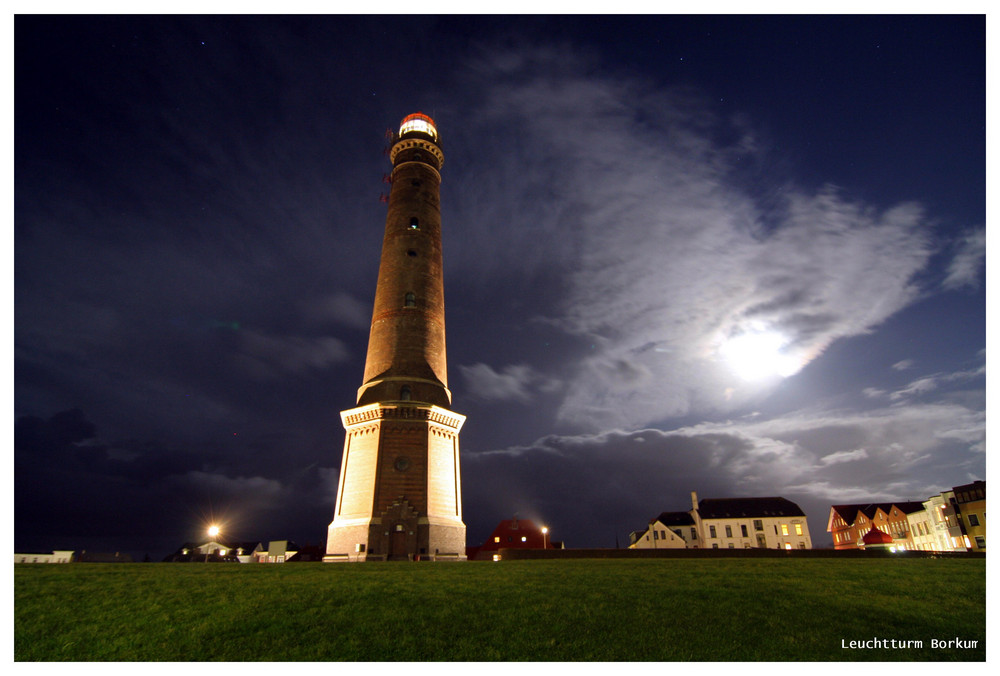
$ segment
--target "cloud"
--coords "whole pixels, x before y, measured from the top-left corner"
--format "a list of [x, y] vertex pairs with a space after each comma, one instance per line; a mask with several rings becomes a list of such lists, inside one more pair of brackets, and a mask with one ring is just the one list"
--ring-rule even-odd
[[306, 318], [315, 323], [333, 323], [359, 329], [368, 329], [371, 321], [371, 305], [361, 302], [349, 293], [339, 291], [307, 304], [303, 304], [303, 313]]
[[956, 289], [964, 287], [978, 287], [980, 280], [980, 272], [985, 267], [986, 245], [986, 236], [984, 227], [968, 233], [954, 244], [954, 256], [949, 265], [946, 277], [942, 284], [945, 289]]
[[477, 73], [488, 82], [478, 114], [486, 139], [504, 127], [519, 129], [499, 163], [491, 167], [492, 181], [472, 191], [477, 204], [494, 185], [498, 204], [512, 204], [512, 211], [491, 218], [531, 224], [532, 228], [503, 228], [524, 259], [511, 262], [530, 275], [546, 263], [561, 274], [562, 300], [552, 319], [568, 332], [591, 340], [596, 348], [572, 368], [559, 413], [561, 421], [598, 428], [619, 425], [633, 427], [695, 411], [728, 410], [754, 402], [779, 380], [744, 381], [725, 357], [727, 343], [743, 336], [768, 335], [780, 353], [782, 376], [800, 370], [838, 339], [868, 333], [919, 296], [914, 278], [933, 254], [930, 226], [919, 203], [904, 203], [881, 209], [844, 195], [832, 186], [809, 190], [784, 177], [766, 179], [751, 168], [765, 164], [767, 149], [748, 126], [719, 120], [708, 105], [690, 90], [657, 88], [636, 78], [596, 74], [590, 63], [570, 50], [551, 48], [483, 60]]
[[909, 383], [905, 388], [893, 392], [889, 395], [892, 400], [901, 400], [922, 395], [935, 390], [940, 386], [951, 383], [963, 383], [984, 376], [986, 371], [985, 355], [981, 354], [984, 362], [975, 368], [947, 373], [938, 373], [917, 379]]
[[529, 365], [508, 365], [498, 372], [485, 363], [478, 363], [470, 366], [460, 365], [459, 369], [466, 381], [469, 393], [484, 400], [493, 401], [511, 400], [526, 403], [532, 399], [532, 388], [550, 392], [558, 383], [541, 375]]
[[851, 451], [839, 451], [825, 456], [820, 459], [820, 462], [825, 465], [847, 462], [868, 458], [867, 450], [861, 449], [856, 449]]
[[170, 481], [193, 488], [205, 490], [218, 497], [229, 496], [241, 496], [254, 495], [261, 499], [267, 499], [282, 493], [282, 484], [275, 480], [257, 476], [240, 476], [232, 477], [224, 474], [194, 470], [180, 476], [170, 477]]
[[252, 376], [261, 379], [270, 379], [282, 377], [288, 373], [300, 373], [313, 369], [324, 369], [332, 365], [346, 361], [350, 356], [344, 342], [332, 337], [306, 338], [287, 336], [272, 336], [259, 331], [247, 330], [241, 333], [241, 349], [236, 359]]
[[907, 370], [913, 367], [914, 363], [912, 359], [907, 359], [894, 363], [891, 367], [892, 369], [900, 371]]

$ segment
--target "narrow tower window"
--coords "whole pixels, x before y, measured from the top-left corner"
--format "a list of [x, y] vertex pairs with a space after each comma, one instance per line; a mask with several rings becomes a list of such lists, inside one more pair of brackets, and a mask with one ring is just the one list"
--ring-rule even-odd
[[416, 217], [410, 217], [409, 229], [413, 230], [417, 230], [419, 229], [419, 225], [418, 218]]
[[405, 401], [411, 401], [411, 389], [408, 385], [404, 385], [400, 391], [400, 400]]
[[404, 307], [415, 307], [416, 304], [415, 299], [415, 294], [411, 292], [407, 292], [405, 296], [404, 303]]

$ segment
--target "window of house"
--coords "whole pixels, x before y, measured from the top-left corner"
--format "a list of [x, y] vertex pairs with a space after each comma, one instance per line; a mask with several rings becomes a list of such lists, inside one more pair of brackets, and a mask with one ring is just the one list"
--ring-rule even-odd
[[717, 537], [716, 530], [716, 526], [712, 525], [709, 528], [710, 534], [710, 538], [715, 538]]
[[968, 522], [970, 526], [979, 526], [979, 520], [977, 514], [968, 514]]
[[657, 531], [654, 530], [653, 533], [653, 538], [654, 540], [658, 540], [659, 539], [659, 535]]
[[740, 529], [741, 527], [741, 535], [744, 537], [748, 537], [748, 530], [746, 525], [745, 524], [741, 524]]
[[731, 539], [732, 535], [732, 530], [731, 526], [727, 525], [725, 527], [726, 537]]
[[522, 542], [526, 542], [527, 539], [526, 536], [522, 536], [521, 539]]
[[714, 549], [718, 549], [719, 547], [718, 543], [713, 543], [712, 548]]
[[733, 549], [735, 548], [733, 543], [729, 543], [728, 547], [729, 549]]
[[762, 531], [763, 527], [762, 520], [756, 518], [753, 522], [754, 527], [755, 531]]
[[500, 541], [500, 537], [499, 536], [495, 536], [494, 538], [494, 542], [497, 543], [501, 542]]
[[400, 391], [400, 399], [404, 401], [410, 401], [412, 396], [411, 389], [409, 386], [404, 385]]
[[985, 549], [986, 547], [985, 541], [985, 537], [981, 536], [975, 536], [976, 543], [978, 548], [981, 549]]
[[803, 533], [802, 525], [800, 524], [794, 524], [795, 531], [797, 535], [802, 535]]
[[782, 524], [781, 527], [781, 534], [783, 535], [787, 535], [789, 534], [789, 530], [787, 524]]

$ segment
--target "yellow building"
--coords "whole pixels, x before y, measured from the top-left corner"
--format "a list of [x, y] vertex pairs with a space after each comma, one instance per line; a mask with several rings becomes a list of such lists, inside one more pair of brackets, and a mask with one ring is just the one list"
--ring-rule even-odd
[[698, 500], [696, 492], [692, 492], [692, 515], [699, 533], [702, 547], [717, 549], [763, 548], [792, 550], [813, 548], [805, 514], [798, 505], [782, 497], [763, 497], [708, 499]]
[[975, 481], [974, 483], [953, 487], [955, 509], [958, 520], [964, 531], [966, 549], [970, 551], [986, 551], [986, 490], [985, 481]]

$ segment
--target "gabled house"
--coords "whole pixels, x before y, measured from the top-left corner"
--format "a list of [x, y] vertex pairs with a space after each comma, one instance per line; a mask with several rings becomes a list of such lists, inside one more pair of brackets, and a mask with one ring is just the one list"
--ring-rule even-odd
[[902, 550], [914, 550], [918, 548], [913, 536], [913, 524], [920, 524], [917, 530], [919, 537], [924, 537], [926, 533], [923, 524], [926, 520], [920, 514], [925, 511], [924, 502], [908, 501], [837, 505], [831, 506], [827, 529], [832, 535], [835, 549], [840, 550], [865, 548], [864, 537], [875, 527], [880, 532], [892, 538], [891, 547]]
[[630, 540], [629, 549], [678, 549], [691, 547], [698, 540], [695, 522], [690, 513], [686, 512], [664, 512], [650, 521], [645, 531], [630, 532]]

